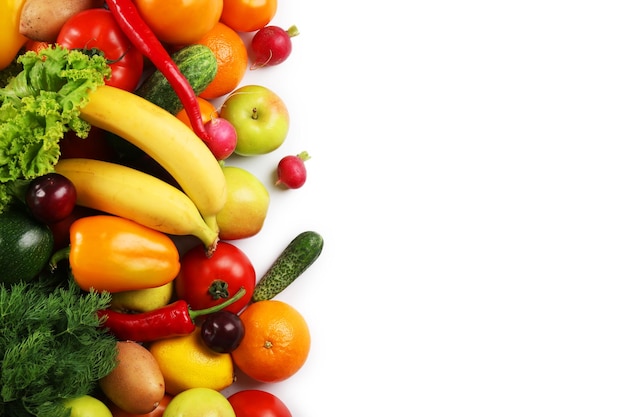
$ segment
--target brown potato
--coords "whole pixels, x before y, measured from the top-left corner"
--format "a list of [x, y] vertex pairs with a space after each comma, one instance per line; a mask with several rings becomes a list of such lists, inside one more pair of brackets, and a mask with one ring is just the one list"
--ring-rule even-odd
[[21, 11], [19, 31], [24, 36], [34, 41], [51, 42], [55, 42], [58, 34], [63, 24], [73, 15], [81, 11], [92, 8], [103, 7], [105, 0], [26, 0]]
[[130, 341], [121, 341], [117, 343], [119, 363], [113, 371], [99, 381], [100, 388], [109, 400], [122, 410], [132, 414], [147, 414], [156, 409], [165, 396], [165, 386], [164, 379], [158, 364], [148, 349], [136, 342]]

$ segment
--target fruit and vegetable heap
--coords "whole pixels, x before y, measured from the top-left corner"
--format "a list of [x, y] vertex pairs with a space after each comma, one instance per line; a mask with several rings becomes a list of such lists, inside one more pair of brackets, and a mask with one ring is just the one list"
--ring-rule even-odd
[[[0, 416], [109, 416], [291, 416], [287, 401], [261, 387], [288, 379], [301, 369], [309, 354], [311, 339], [307, 322], [295, 307], [277, 297], [315, 262], [322, 250], [323, 238], [313, 230], [294, 230], [291, 242], [274, 243], [278, 255], [261, 275], [236, 242], [254, 237], [264, 227], [271, 195], [263, 182], [236, 162], [278, 150], [288, 137], [289, 113], [283, 99], [264, 85], [241, 85], [246, 72], [280, 64], [290, 55], [296, 26], [285, 29], [270, 24], [277, 11], [277, 0], [179, 0], [6, 0], [0, 6]], [[276, 189], [298, 189], [306, 183], [308, 151], [283, 156], [274, 167]], [[238, 375], [259, 383], [259, 389], [235, 389]]]

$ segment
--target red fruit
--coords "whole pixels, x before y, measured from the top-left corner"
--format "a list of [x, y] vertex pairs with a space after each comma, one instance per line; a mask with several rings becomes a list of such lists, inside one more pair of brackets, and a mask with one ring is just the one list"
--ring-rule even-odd
[[208, 138], [205, 142], [215, 157], [219, 161], [224, 160], [230, 156], [235, 150], [237, 143], [237, 134], [233, 125], [227, 120], [217, 116], [205, 124]]
[[255, 389], [244, 389], [233, 394], [227, 398], [234, 410], [237, 417], [292, 417], [292, 414], [285, 403], [275, 395], [266, 391]]
[[26, 204], [33, 216], [40, 221], [47, 224], [57, 222], [62, 220], [71, 214], [75, 206], [77, 198], [77, 193], [74, 185], [66, 176], [53, 172], [38, 177], [32, 180], [29, 184], [26, 190], [25, 199]]
[[283, 185], [288, 188], [295, 189], [302, 187], [306, 181], [307, 173], [304, 161], [310, 159], [309, 155], [305, 150], [297, 155], [291, 155], [283, 157], [279, 162], [277, 168], [277, 178], [276, 185]]
[[260, 29], [253, 37], [250, 44], [250, 53], [252, 60], [252, 64], [251, 69], [280, 64], [288, 58], [292, 50], [292, 43], [291, 38], [300, 34], [295, 25], [286, 30], [276, 26], [266, 26]]

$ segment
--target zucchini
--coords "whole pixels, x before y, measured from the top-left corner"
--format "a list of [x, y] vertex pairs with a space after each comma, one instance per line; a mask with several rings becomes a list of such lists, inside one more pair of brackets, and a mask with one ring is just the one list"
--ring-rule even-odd
[[[208, 46], [199, 44], [192, 44], [184, 47], [171, 55], [174, 62], [178, 67], [181, 72], [188, 80], [197, 96], [205, 90], [209, 83], [213, 81], [217, 72], [217, 61], [215, 55]], [[139, 86], [135, 93], [145, 99], [163, 108], [169, 112], [175, 115], [185, 108], [167, 79], [165, 77], [162, 72], [156, 70]]]
[[34, 219], [26, 210], [12, 204], [0, 214], [0, 283], [11, 284], [21, 281], [27, 282], [33, 280], [43, 269], [47, 264], [52, 253], [54, 244], [53, 234], [50, 228]]
[[282, 252], [255, 286], [252, 297], [251, 302], [271, 299], [281, 292], [305, 271], [320, 256], [323, 246], [323, 239], [321, 235], [313, 231], [305, 231], [296, 236]]

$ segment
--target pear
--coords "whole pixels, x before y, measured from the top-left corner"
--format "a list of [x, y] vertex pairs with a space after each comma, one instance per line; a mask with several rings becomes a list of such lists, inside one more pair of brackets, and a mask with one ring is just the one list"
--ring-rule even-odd
[[166, 284], [158, 287], [143, 289], [119, 292], [112, 294], [111, 309], [122, 311], [145, 312], [150, 311], [164, 306], [168, 304], [172, 298], [173, 294], [173, 280]]

